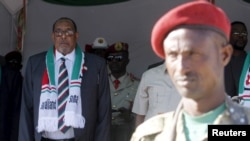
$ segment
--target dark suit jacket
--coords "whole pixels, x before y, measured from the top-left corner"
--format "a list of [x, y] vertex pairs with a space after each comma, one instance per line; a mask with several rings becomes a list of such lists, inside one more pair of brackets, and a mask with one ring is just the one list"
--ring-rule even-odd
[[[78, 128], [74, 130], [76, 141], [110, 141], [111, 110], [110, 89], [108, 79], [106, 63], [104, 59], [95, 55], [91, 54], [85, 53], [85, 66], [87, 67], [87, 71], [84, 72], [81, 87], [82, 114], [86, 119], [85, 126], [82, 130]], [[45, 69], [45, 58], [46, 52], [45, 52], [32, 56], [28, 60], [24, 78], [23, 91], [23, 96], [22, 101], [20, 122], [19, 135], [19, 141], [40, 141], [41, 137], [41, 134], [37, 132], [36, 128], [38, 124], [38, 110], [40, 98], [42, 77]]]
[[226, 92], [229, 96], [233, 97], [234, 96], [238, 96], [239, 92], [239, 87], [240, 79], [244, 64], [247, 54], [246, 52], [244, 55], [238, 56], [232, 56], [231, 60], [230, 61], [227, 65], [224, 70], [225, 71], [224, 76], [225, 74], [224, 80], [225, 78], [225, 86]]

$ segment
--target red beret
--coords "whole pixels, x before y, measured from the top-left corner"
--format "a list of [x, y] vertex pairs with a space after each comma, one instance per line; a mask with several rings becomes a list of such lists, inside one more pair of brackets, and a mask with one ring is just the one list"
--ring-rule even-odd
[[221, 8], [217, 7], [209, 2], [202, 0], [198, 0], [200, 1], [194, 1], [183, 4], [174, 8], [161, 17], [156, 23], [153, 28], [151, 36], [151, 42], [153, 50], [159, 57], [164, 58], [165, 56], [163, 48], [163, 42], [166, 37], [173, 29], [177, 28], [177, 26], [186, 25], [196, 25], [206, 27], [212, 29], [221, 33], [229, 40], [231, 27], [230, 22], [230, 21], [227, 16]]
[[115, 43], [110, 46], [109, 47], [107, 50], [108, 53], [125, 52], [128, 52], [128, 44], [123, 42], [117, 42]]

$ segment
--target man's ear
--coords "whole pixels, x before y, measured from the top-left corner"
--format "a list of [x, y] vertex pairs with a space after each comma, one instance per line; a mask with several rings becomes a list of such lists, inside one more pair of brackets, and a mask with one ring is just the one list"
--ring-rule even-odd
[[74, 33], [76, 34], [76, 38], [78, 41], [79, 36], [79, 32]]
[[54, 42], [55, 41], [54, 37], [55, 39], [53, 31], [51, 35], [51, 40]]
[[229, 62], [231, 59], [232, 54], [233, 52], [233, 48], [231, 44], [228, 44], [222, 48], [222, 53], [223, 55], [222, 58], [223, 56], [222, 60], [225, 67]]

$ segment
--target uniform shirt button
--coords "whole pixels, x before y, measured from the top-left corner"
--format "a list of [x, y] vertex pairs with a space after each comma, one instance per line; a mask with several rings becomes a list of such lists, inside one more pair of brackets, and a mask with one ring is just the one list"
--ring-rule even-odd
[[116, 105], [112, 105], [112, 108], [116, 108]]
[[119, 95], [117, 94], [119, 93], [114, 93], [115, 96]]

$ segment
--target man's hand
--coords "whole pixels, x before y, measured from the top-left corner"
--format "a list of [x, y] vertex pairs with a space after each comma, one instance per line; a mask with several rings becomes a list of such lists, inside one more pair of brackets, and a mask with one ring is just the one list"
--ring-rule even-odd
[[120, 116], [122, 117], [126, 120], [130, 121], [132, 117], [131, 116], [131, 110], [127, 109], [123, 107], [122, 107], [117, 110], [121, 113]]

